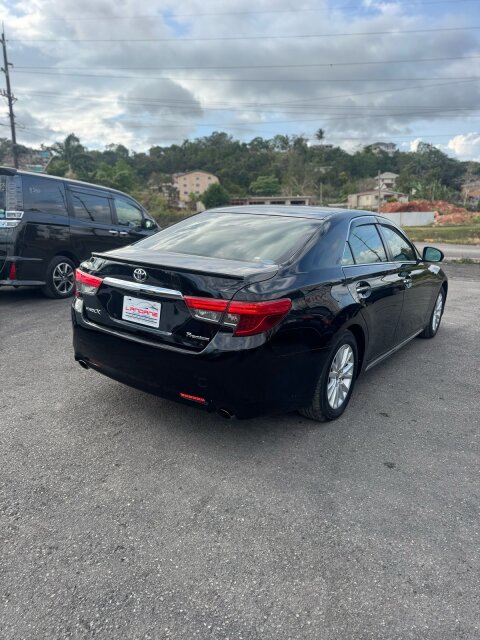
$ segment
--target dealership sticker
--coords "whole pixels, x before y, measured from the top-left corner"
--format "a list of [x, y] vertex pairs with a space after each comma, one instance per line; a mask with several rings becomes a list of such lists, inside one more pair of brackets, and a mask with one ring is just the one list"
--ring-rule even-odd
[[161, 304], [159, 303], [137, 298], [129, 296], [124, 296], [123, 303], [122, 319], [135, 323], [155, 328], [159, 328], [161, 308]]

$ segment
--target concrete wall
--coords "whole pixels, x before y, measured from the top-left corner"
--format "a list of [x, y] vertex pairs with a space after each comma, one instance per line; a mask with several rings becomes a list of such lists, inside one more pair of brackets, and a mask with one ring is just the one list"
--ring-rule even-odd
[[435, 212], [399, 212], [397, 213], [381, 213], [381, 215], [391, 220], [399, 226], [426, 226], [434, 224]]

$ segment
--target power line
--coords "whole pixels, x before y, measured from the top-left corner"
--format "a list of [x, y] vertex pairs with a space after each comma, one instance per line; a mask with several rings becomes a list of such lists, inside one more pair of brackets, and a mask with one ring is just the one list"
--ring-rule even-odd
[[[219, 70], [224, 69], [228, 70], [245, 69], [275, 69], [298, 68], [316, 68], [321, 67], [332, 68], [342, 66], [361, 66], [385, 64], [424, 63], [459, 60], [469, 60], [480, 59], [480, 56], [457, 56], [453, 57], [429, 58], [417, 58], [389, 60], [343, 62], [302, 64], [271, 65], [244, 65], [212, 66], [185, 66], [181, 67], [177, 66], [173, 67], [164, 66], [158, 67], [124, 67], [118, 66], [102, 67], [96, 66], [96, 70], [119, 70], [144, 71], [148, 70], [157, 71], [170, 70]], [[36, 70], [55, 69], [59, 71], [68, 70], [79, 70], [88, 69], [91, 67], [68, 67], [64, 66], [60, 67], [54, 65], [44, 66], [15, 65], [15, 70]]]
[[[368, 95], [377, 95], [386, 93], [390, 94], [399, 93], [416, 89], [422, 89], [441, 88], [448, 86], [462, 84], [468, 84], [472, 81], [456, 81], [430, 84], [412, 85], [406, 87], [375, 90], [345, 94], [339, 94], [328, 96], [313, 98], [307, 98], [285, 101], [274, 103], [260, 103], [256, 102], [250, 103], [243, 103], [243, 106], [249, 106], [256, 107], [268, 104], [274, 106], [296, 105], [309, 103], [320, 100], [344, 99], [349, 98], [362, 97]], [[72, 99], [78, 99], [89, 98], [96, 99], [100, 97], [96, 96], [88, 96], [82, 95], [72, 96]], [[36, 92], [36, 94], [48, 95], [48, 92]], [[315, 106], [327, 106], [322, 102]], [[27, 93], [35, 94], [35, 92], [27, 90]], [[114, 100], [113, 95], [110, 99]], [[230, 103], [222, 103], [227, 105]], [[238, 107], [241, 103], [237, 103]]]
[[[434, 133], [429, 133], [428, 136], [420, 136], [416, 134], [393, 135], [387, 134], [384, 135], [390, 139], [409, 140], [414, 140], [420, 137], [426, 138], [424, 137], [433, 138], [453, 137], [466, 134], [462, 132], [448, 133]], [[339, 136], [332, 136], [328, 135], [328, 140], [336, 140], [340, 141], [349, 140], [368, 140], [373, 139], [373, 135], [359, 136], [349, 136], [345, 135]], [[24, 131], [44, 131], [45, 127], [26, 127], [21, 130]], [[184, 125], [176, 125], [182, 128], [188, 127], [188, 123]], [[272, 132], [265, 132], [270, 136]], [[63, 134], [63, 131], [59, 131], [58, 134]], [[375, 137], [379, 137], [379, 134], [375, 134]], [[169, 124], [168, 129], [172, 128]], [[161, 126], [156, 127], [160, 130]], [[227, 129], [232, 127], [225, 126]], [[55, 131], [52, 135], [56, 135]]]
[[[279, 114], [279, 112], [292, 114], [299, 114], [303, 113], [311, 115], [317, 112], [321, 113], [320, 117], [324, 117], [324, 111], [330, 109], [342, 109], [352, 111], [362, 110], [370, 115], [370, 111], [393, 109], [397, 111], [379, 115], [401, 116], [409, 113], [398, 109], [416, 109], [415, 114], [422, 115], [434, 115], [441, 113], [455, 111], [455, 112], [476, 111], [480, 109], [476, 106], [452, 107], [445, 106], [439, 107], [431, 107], [424, 105], [413, 105], [395, 106], [385, 105], [381, 106], [355, 105], [348, 106], [340, 105], [332, 105], [300, 107], [287, 109], [280, 108], [272, 109], [266, 109], [261, 106], [255, 107], [249, 106], [242, 108], [233, 106], [210, 107], [201, 105], [196, 106], [187, 101], [183, 104], [173, 101], [133, 100], [114, 98], [115, 102], [122, 104], [129, 104], [141, 106], [153, 106], [166, 109], [184, 110], [198, 115], [199, 110], [204, 111], [220, 111], [245, 113], [246, 112]], [[68, 95], [50, 92], [46, 93], [30, 91], [24, 95], [31, 95], [51, 101], [52, 96], [70, 102], [78, 100], [79, 96]], [[80, 96], [88, 101], [99, 101], [100, 105], [112, 102], [112, 98], [93, 96]], [[60, 105], [61, 111], [76, 111], [84, 108], [81, 104], [75, 107]], [[352, 117], [362, 117], [362, 113], [354, 113]], [[345, 115], [343, 114], [326, 114], [330, 115]]]
[[[219, 12], [189, 13], [173, 13], [169, 11], [162, 14], [115, 16], [96, 15], [94, 16], [75, 16], [71, 18], [57, 18], [46, 16], [42, 16], [43, 20], [48, 22], [69, 21], [109, 20], [156, 19], [163, 19], [167, 18], [172, 19], [188, 17], [236, 16], [247, 15], [306, 13], [328, 13], [339, 10], [348, 9], [375, 9], [375, 7], [368, 7], [361, 3], [349, 4], [339, 5], [335, 7], [326, 7], [310, 9], [293, 9], [271, 10]], [[408, 0], [401, 5], [424, 7], [422, 6], [476, 3], [480, 0], [428, 0], [424, 2], [412, 1]], [[397, 6], [397, 3], [385, 3], [385, 6]]]
[[215, 82], [258, 82], [265, 83], [269, 82], [296, 83], [333, 83], [356, 82], [364, 83], [371, 82], [409, 82], [414, 81], [449, 80], [458, 81], [456, 80], [471, 81], [480, 80], [480, 76], [442, 76], [387, 78], [383, 77], [379, 78], [347, 78], [343, 79], [339, 78], [317, 78], [313, 79], [309, 78], [284, 78], [280, 77], [274, 78], [239, 78], [225, 77], [221, 78], [215, 77], [169, 76], [147, 76], [131, 75], [89, 74], [54, 72], [32, 71], [16, 70], [16, 73], [31, 75], [37, 75], [97, 78], [120, 79], [134, 79], [188, 81]]
[[106, 43], [139, 43], [172, 42], [179, 43], [196, 41], [200, 42], [223, 41], [241, 41], [289, 39], [327, 38], [336, 37], [345, 37], [350, 36], [354, 37], [384, 35], [396, 35], [468, 31], [480, 30], [480, 26], [471, 26], [469, 27], [450, 27], [430, 29], [396, 30], [380, 31], [337, 33], [309, 34], [283, 35], [239, 36], [225, 36], [202, 38], [166, 38], [132, 39], [125, 38], [119, 39], [104, 39], [48, 38], [16, 39], [11, 39], [8, 41], [24, 44], [38, 42], [73, 43], [71, 42]]

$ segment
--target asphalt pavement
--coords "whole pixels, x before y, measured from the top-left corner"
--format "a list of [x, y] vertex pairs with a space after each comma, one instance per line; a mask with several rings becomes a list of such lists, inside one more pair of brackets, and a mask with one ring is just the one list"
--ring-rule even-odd
[[138, 392], [78, 366], [73, 360], [68, 302], [48, 300], [35, 291], [0, 289], [0, 636], [3, 640], [85, 638], [105, 639], [326, 640], [450, 640], [479, 638], [479, 422], [480, 410], [479, 357], [480, 265], [449, 266], [450, 290], [442, 326], [435, 340], [416, 340], [359, 380], [349, 409], [339, 421], [318, 425], [293, 413], [249, 422], [230, 421]]

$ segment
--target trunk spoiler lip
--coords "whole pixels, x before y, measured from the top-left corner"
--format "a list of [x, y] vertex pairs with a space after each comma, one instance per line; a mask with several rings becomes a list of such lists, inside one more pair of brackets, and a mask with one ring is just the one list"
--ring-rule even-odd
[[134, 266], [139, 265], [154, 269], [160, 268], [177, 270], [184, 272], [192, 272], [212, 276], [244, 280], [251, 279], [260, 276], [264, 279], [273, 277], [280, 268], [278, 264], [267, 264], [260, 262], [244, 262], [233, 260], [166, 252], [157, 254], [154, 259], [149, 259], [148, 255], [142, 258], [142, 252], [136, 251], [131, 251], [131, 255], [119, 255], [120, 251], [114, 250], [110, 252], [93, 252], [91, 256], [112, 262], [118, 262]]

